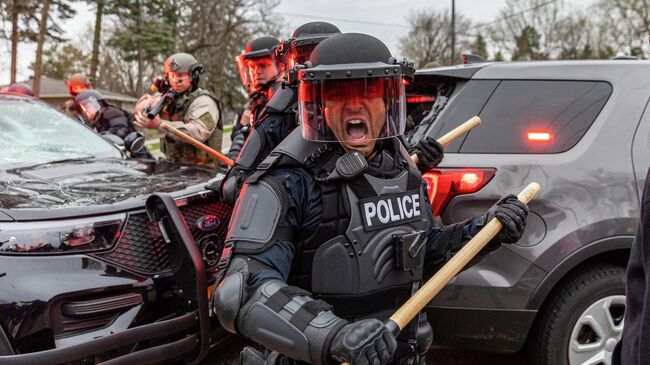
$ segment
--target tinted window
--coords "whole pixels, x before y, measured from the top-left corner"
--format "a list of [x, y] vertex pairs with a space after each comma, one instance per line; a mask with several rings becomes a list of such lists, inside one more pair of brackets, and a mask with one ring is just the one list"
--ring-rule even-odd
[[554, 81], [509, 80], [501, 82], [479, 114], [483, 123], [468, 134], [460, 150], [463, 153], [556, 153], [566, 151], [575, 145], [583, 136], [601, 111], [612, 91], [611, 85], [604, 82], [576, 81]]

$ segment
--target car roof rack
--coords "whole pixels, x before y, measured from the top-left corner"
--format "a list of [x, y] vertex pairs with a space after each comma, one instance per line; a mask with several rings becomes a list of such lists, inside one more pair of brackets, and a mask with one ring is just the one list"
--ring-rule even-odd
[[463, 53], [462, 56], [463, 60], [463, 64], [485, 63], [488, 62], [481, 57], [477, 55], [468, 53]]
[[629, 55], [623, 54], [619, 54], [614, 57], [613, 56], [613, 60], [637, 60], [640, 59], [636, 56]]

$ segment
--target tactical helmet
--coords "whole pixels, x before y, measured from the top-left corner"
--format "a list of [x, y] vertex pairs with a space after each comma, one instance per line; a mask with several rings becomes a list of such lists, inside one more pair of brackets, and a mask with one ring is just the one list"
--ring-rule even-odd
[[[279, 40], [273, 37], [266, 36], [252, 40], [247, 44], [242, 52], [236, 59], [242, 83], [247, 89], [258, 89], [275, 81], [281, 72], [281, 68], [279, 63], [276, 58], [275, 52], [279, 44]], [[262, 63], [270, 63], [274, 66], [273, 72], [274, 76], [261, 85], [255, 85], [254, 67]]]
[[20, 94], [30, 96], [32, 96], [33, 98], [34, 94], [32, 88], [28, 85], [23, 83], [14, 83], [10, 85], [9, 86], [6, 90], [7, 93]]
[[81, 92], [85, 90], [92, 89], [93, 87], [91, 79], [84, 75], [80, 73], [76, 73], [69, 76], [65, 82], [68, 88], [70, 94], [75, 97]]
[[102, 107], [103, 102], [102, 104], [101, 100], [105, 100], [105, 97], [99, 91], [90, 89], [83, 91], [76, 96], [74, 100], [88, 119], [92, 121], [97, 113]]
[[198, 86], [199, 80], [204, 71], [203, 65], [199, 63], [195, 57], [187, 53], [176, 53], [166, 59], [163, 66], [166, 77], [169, 77], [169, 72], [184, 73], [189, 73], [191, 77], [192, 86], [191, 90], [195, 90]]
[[280, 61], [288, 68], [292, 68], [298, 64], [303, 64], [308, 60], [314, 48], [323, 40], [335, 34], [340, 34], [341, 32], [337, 27], [330, 23], [324, 22], [310, 22], [300, 26], [295, 30], [290, 38], [280, 43], [277, 53]]
[[303, 66], [298, 67], [299, 118], [303, 126], [303, 137], [308, 140], [345, 142], [351, 144], [372, 140], [392, 137], [403, 133], [406, 119], [406, 107], [403, 76], [411, 77], [414, 71], [412, 64], [406, 61], [398, 62], [391, 54], [388, 48], [379, 40], [369, 35], [353, 33], [334, 35], [320, 42], [313, 51], [308, 62]]

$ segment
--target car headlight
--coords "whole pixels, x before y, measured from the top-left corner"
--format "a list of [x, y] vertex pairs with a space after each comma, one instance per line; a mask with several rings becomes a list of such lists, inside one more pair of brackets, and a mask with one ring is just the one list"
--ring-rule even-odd
[[86, 252], [110, 249], [120, 237], [125, 222], [126, 214], [117, 214], [108, 216], [60, 221], [29, 222], [21, 223], [0, 223], [0, 254], [60, 254]]

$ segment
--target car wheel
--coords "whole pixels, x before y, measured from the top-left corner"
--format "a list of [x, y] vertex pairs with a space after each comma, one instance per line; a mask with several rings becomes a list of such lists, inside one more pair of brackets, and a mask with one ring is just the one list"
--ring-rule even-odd
[[537, 321], [529, 339], [529, 351], [530, 362], [537, 365], [610, 365], [612, 352], [622, 333], [625, 307], [625, 269], [619, 266], [608, 264], [596, 264], [580, 270], [565, 279], [551, 295], [540, 311]]

